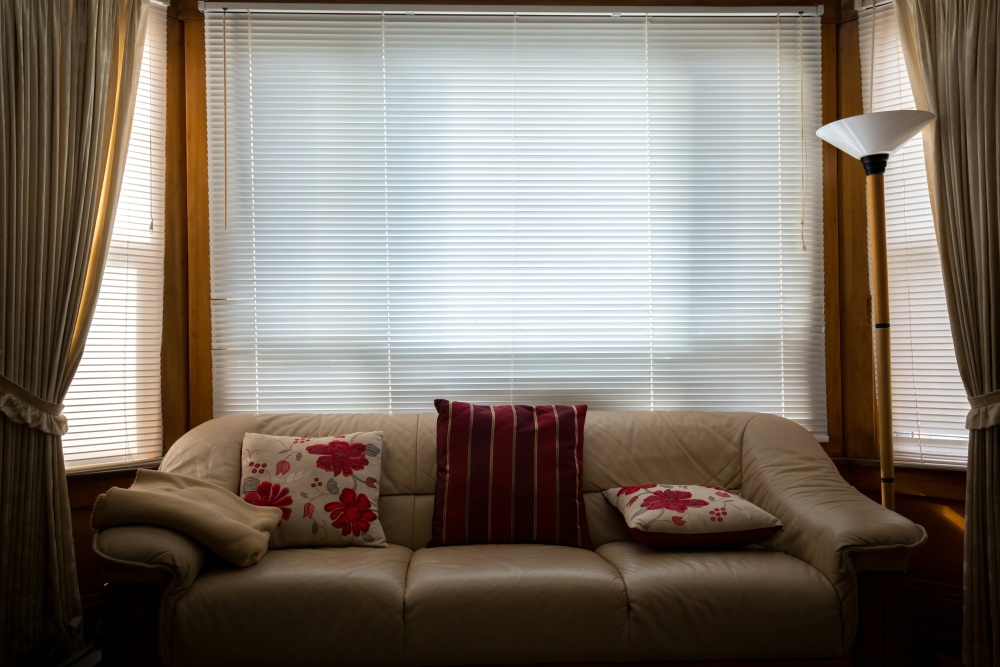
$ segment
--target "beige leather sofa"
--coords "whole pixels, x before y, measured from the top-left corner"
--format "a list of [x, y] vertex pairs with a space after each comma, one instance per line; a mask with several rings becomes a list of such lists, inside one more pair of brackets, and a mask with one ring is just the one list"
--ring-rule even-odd
[[[543, 545], [493, 545], [423, 548], [430, 536], [434, 488], [436, 415], [318, 415], [296, 414], [228, 416], [201, 425], [172, 445], [160, 469], [195, 477], [238, 491], [241, 443], [245, 432], [310, 436], [381, 429], [385, 436], [380, 509], [389, 548], [321, 548], [270, 550], [258, 564], [241, 570], [218, 562], [197, 543], [179, 533], [153, 527], [125, 526], [99, 532], [93, 542], [108, 579], [105, 661], [146, 665], [157, 658], [165, 665], [457, 665], [549, 663], [614, 663], [656, 661], [809, 659], [836, 665], [864, 661], [870, 637], [881, 643], [892, 602], [885, 597], [926, 535], [921, 527], [877, 505], [847, 484], [810, 433], [790, 421], [763, 413], [591, 412], [586, 418], [584, 474], [588, 521], [596, 550]], [[655, 552], [636, 543], [600, 492], [610, 487], [646, 483], [687, 483], [726, 486], [781, 519], [785, 530], [760, 545], [729, 551]], [[859, 598], [879, 607], [859, 624]]]

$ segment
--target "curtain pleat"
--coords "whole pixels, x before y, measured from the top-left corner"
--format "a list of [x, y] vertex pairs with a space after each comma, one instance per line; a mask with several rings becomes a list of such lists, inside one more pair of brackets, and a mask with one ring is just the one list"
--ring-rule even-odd
[[77, 0], [73, 2], [38, 2], [34, 0], [0, 0], [0, 197], [0, 373], [0, 598], [0, 665], [41, 665], [62, 659], [80, 646], [82, 613], [75, 566], [69, 501], [60, 437], [67, 427], [59, 405], [69, 386], [80, 356], [95, 303], [118, 195], [144, 35], [147, 0]]
[[25, 476], [24, 484], [3, 484], [0, 502], [12, 511], [3, 511], [2, 531], [5, 536], [17, 536], [16, 553], [12, 554], [5, 546], [2, 571], [4, 586], [3, 618], [4, 646], [0, 664], [40, 665], [49, 663], [78, 648], [82, 617], [78, 591], [67, 488], [58, 437], [3, 418], [0, 422], [0, 441], [19, 445], [3, 447], [0, 462], [3, 470], [42, 471], [40, 475]]
[[958, 367], [972, 406], [966, 425], [970, 430], [967, 486], [964, 579], [964, 657], [966, 664], [979, 666], [1000, 665], [1000, 556], [1000, 362], [1000, 84], [1000, 4], [993, 0], [965, 0], [950, 2], [935, 0], [896, 0], [896, 8], [906, 60], [917, 106], [937, 114], [937, 123], [925, 139], [931, 199]]
[[964, 650], [965, 664], [980, 666], [1000, 665], [1000, 594], [1000, 506], [1000, 493], [996, 490], [1000, 481], [1000, 427], [970, 432], [970, 441], [967, 484], [965, 540], [964, 627]]

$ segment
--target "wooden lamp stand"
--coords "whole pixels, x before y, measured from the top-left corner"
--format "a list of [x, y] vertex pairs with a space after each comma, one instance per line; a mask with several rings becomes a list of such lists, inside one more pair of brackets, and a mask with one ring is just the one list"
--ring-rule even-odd
[[888, 285], [886, 230], [884, 185], [884, 174], [889, 154], [877, 154], [860, 158], [867, 173], [867, 204], [870, 240], [870, 254], [873, 300], [873, 321], [875, 337], [876, 370], [877, 448], [879, 453], [882, 505], [894, 511], [894, 469], [892, 427], [890, 317]]
[[867, 175], [867, 194], [876, 356], [877, 445], [880, 462], [882, 504], [889, 509], [894, 509], [894, 470], [892, 428], [890, 335], [884, 175], [890, 154], [919, 132], [935, 118], [933, 113], [916, 110], [894, 110], [858, 115], [824, 125], [816, 133], [820, 138], [862, 162]]

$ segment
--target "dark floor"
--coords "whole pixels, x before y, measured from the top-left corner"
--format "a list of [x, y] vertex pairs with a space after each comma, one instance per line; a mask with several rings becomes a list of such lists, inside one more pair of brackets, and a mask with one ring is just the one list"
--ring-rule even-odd
[[[960, 657], [956, 656], [952, 656], [940, 653], [935, 654], [931, 653], [916, 658], [910, 663], [910, 667], [962, 667], [962, 662]], [[78, 659], [76, 662], [68, 663], [65, 667], [95, 667], [101, 665], [101, 653], [99, 649], [95, 649]]]
[[[913, 647], [911, 654], [911, 659], [908, 663], [909, 667], [962, 667], [962, 661], [960, 656], [932, 650], [925, 647]], [[74, 662], [66, 663], [61, 667], [95, 667], [101, 665], [101, 652], [99, 648], [95, 648]]]
[[[910, 626], [915, 630], [911, 632], [910, 653], [907, 667], [962, 667], [960, 627], [946, 629], [939, 627], [935, 631], [922, 627], [921, 619], [911, 619], [915, 622]], [[100, 621], [95, 610], [86, 610], [85, 615], [85, 631], [89, 650], [72, 660], [64, 663], [58, 667], [95, 667], [101, 664], [100, 635]]]
[[99, 648], [95, 648], [95, 649], [78, 658], [76, 661], [66, 663], [61, 667], [94, 667], [101, 664], [101, 652]]

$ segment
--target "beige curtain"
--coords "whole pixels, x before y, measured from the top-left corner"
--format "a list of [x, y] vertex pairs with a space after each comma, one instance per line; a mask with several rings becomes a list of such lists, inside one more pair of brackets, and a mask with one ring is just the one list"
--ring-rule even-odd
[[123, 170], [145, 32], [147, 0], [0, 0], [0, 217], [4, 227], [0, 241], [0, 581], [0, 665], [43, 665], [61, 659], [79, 647], [82, 612], [76, 576], [67, 488], [60, 438], [67, 426], [60, 405], [79, 362], [99, 290]]
[[945, 286], [958, 365], [972, 407], [966, 425], [970, 430], [966, 516], [964, 582], [964, 653], [966, 664], [979, 666], [1000, 665], [1000, 110], [1000, 2], [993, 0], [896, 0], [896, 9], [907, 65], [918, 107], [937, 113], [937, 122], [925, 140], [931, 194]]

